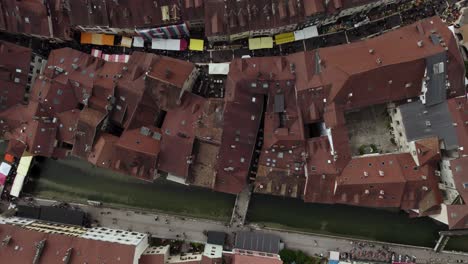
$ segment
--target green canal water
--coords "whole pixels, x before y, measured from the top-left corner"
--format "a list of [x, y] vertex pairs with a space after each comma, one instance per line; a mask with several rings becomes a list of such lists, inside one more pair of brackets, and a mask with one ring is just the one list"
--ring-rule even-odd
[[149, 183], [104, 169], [95, 167], [78, 159], [68, 159], [58, 161], [47, 159], [39, 164], [39, 169], [33, 171], [31, 177], [36, 181], [28, 191], [40, 197], [70, 201], [77, 201], [96, 200], [105, 203], [120, 206], [141, 208], [162, 211], [190, 216], [207, 218], [217, 220], [226, 220], [230, 218], [235, 200], [235, 196], [226, 194], [218, 193], [204, 189], [190, 187], [160, 179], [153, 183]]
[[[27, 186], [26, 191], [31, 192], [40, 197], [71, 201], [98, 200], [115, 206], [132, 207], [224, 221], [228, 221], [235, 200], [235, 196], [214, 192], [209, 190], [186, 186], [158, 179], [155, 183], [148, 183], [107, 170], [95, 167], [83, 161], [71, 158], [58, 161], [46, 159], [31, 171], [32, 184]], [[254, 194], [252, 198], [247, 221], [263, 223], [269, 226], [285, 228], [301, 231], [343, 236], [430, 247], [434, 246], [437, 238], [437, 232], [447, 228], [428, 218], [409, 218], [405, 213], [399, 212], [339, 205], [326, 205], [305, 203], [301, 200]], [[450, 240], [447, 249], [468, 251], [468, 237], [462, 237]]]

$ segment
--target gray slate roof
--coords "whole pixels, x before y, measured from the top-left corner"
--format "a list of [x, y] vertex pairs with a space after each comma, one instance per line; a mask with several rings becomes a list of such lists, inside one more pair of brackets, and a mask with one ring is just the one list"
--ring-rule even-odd
[[280, 247], [280, 239], [278, 236], [270, 234], [255, 232], [244, 231], [240, 231], [236, 233], [235, 248], [240, 249], [257, 251], [262, 252], [278, 254]]
[[448, 105], [446, 101], [442, 103], [430, 106], [422, 104], [422, 101], [416, 101], [399, 106], [400, 112], [401, 110], [402, 120], [408, 141], [411, 141], [432, 136], [437, 136], [444, 141], [447, 149], [453, 149], [458, 147], [458, 141], [452, 118], [448, 108]]

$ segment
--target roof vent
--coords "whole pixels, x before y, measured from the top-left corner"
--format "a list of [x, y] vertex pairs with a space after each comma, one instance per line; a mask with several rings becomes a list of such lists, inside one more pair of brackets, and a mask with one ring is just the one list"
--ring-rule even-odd
[[418, 47], [423, 47], [424, 44], [422, 40], [421, 40], [417, 42]]
[[374, 54], [374, 49], [369, 49], [369, 53], [371, 54]]
[[382, 64], [382, 62], [381, 58], [377, 58], [376, 61], [377, 64], [380, 65]]
[[370, 192], [367, 188], [364, 192], [365, 194], [369, 194]]
[[367, 171], [363, 171], [365, 172], [363, 173], [365, 177], [368, 177], [369, 175]]
[[384, 171], [380, 170], [379, 169], [379, 174], [380, 176], [384, 176]]

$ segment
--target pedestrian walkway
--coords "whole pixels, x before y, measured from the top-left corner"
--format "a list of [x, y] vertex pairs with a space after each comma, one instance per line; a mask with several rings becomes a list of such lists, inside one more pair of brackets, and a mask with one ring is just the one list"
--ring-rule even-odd
[[232, 227], [240, 227], [244, 225], [247, 213], [252, 191], [252, 185], [247, 185], [242, 192], [238, 194], [235, 203], [230, 223], [231, 228]]

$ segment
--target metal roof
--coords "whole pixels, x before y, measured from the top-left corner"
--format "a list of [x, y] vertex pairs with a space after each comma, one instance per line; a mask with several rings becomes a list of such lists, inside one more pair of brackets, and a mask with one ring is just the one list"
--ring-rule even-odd
[[458, 145], [458, 141], [452, 118], [449, 112], [447, 102], [445, 102], [431, 106], [423, 105], [421, 101], [417, 101], [399, 106], [401, 112], [403, 124], [405, 128], [407, 140], [411, 141], [428, 137], [435, 135], [444, 140], [447, 149], [455, 149]]
[[208, 231], [207, 234], [207, 242], [208, 244], [221, 245], [223, 246], [225, 244], [226, 234], [227, 233], [215, 231]]
[[426, 58], [426, 75], [428, 79], [426, 82], [427, 88], [427, 92], [425, 93], [426, 103], [428, 105], [432, 105], [443, 102], [446, 98], [446, 82], [447, 56], [446, 52], [441, 52], [443, 53], [436, 54]]
[[284, 94], [276, 94], [274, 97], [274, 111], [275, 113], [279, 113], [284, 112], [285, 108], [285, 99]]
[[63, 208], [47, 206], [41, 206], [40, 219], [45, 221], [56, 222], [65, 224], [78, 225], [84, 225], [85, 213], [81, 211], [73, 210]]
[[270, 234], [254, 232], [245, 231], [241, 231], [236, 233], [235, 245], [234, 247], [238, 249], [243, 249], [276, 254], [279, 252], [280, 240], [278, 236]]

